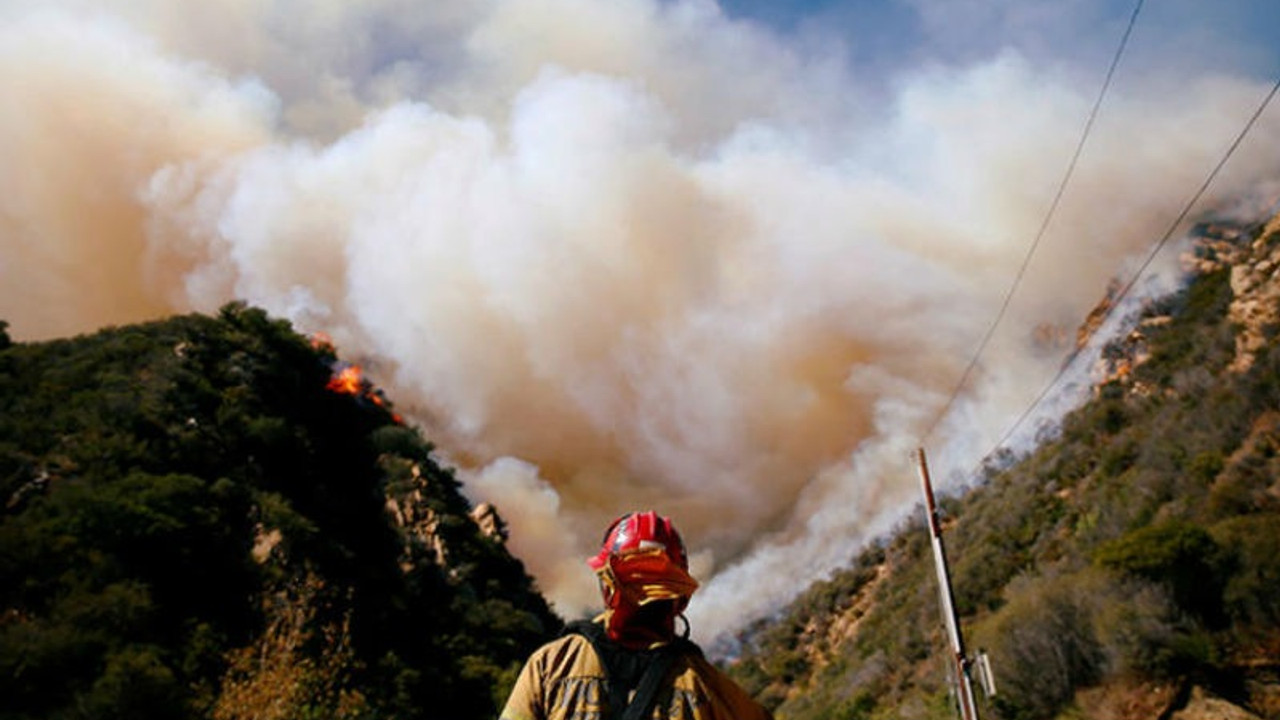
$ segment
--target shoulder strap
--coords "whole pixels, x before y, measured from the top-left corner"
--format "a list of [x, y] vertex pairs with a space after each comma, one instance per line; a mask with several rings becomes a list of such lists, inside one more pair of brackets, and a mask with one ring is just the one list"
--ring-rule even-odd
[[608, 691], [611, 713], [620, 720], [639, 720], [648, 717], [675, 661], [693, 648], [696, 653], [696, 645], [682, 638], [649, 653], [650, 659], [629, 702], [627, 698], [631, 689], [623, 682], [615, 682], [614, 674], [610, 668], [610, 660], [620, 653], [629, 652], [616, 646], [607, 639], [600, 624], [587, 621], [578, 621], [566, 625], [565, 634], [573, 633], [582, 635], [590, 641], [609, 675]]
[[658, 692], [668, 677], [669, 672], [675, 661], [682, 653], [681, 643], [677, 641], [663, 647], [645, 671], [633, 697], [621, 715], [621, 720], [640, 720], [649, 716], [656, 701]]

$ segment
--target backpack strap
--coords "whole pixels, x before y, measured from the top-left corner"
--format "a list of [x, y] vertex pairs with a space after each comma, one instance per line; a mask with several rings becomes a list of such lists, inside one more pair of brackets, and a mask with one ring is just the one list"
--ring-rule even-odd
[[[640, 720], [649, 716], [676, 660], [691, 651], [696, 652], [698, 647], [683, 637], [654, 650], [628, 651], [608, 639], [601, 624], [588, 621], [576, 621], [566, 626], [564, 634], [574, 633], [586, 637], [591, 643], [606, 670], [610, 716], [622, 720]], [[622, 666], [643, 663], [643, 672], [634, 684], [635, 694], [627, 701], [633, 686]]]
[[672, 666], [681, 653], [677, 643], [671, 643], [660, 650], [655, 658], [646, 669], [636, 690], [635, 694], [622, 712], [621, 720], [641, 720], [649, 716], [656, 701], [658, 691], [664, 683]]

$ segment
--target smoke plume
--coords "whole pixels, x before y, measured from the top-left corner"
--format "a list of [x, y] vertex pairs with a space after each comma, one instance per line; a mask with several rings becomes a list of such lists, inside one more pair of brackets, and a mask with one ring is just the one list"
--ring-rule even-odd
[[[952, 35], [933, 58], [916, 46], [870, 76], [858, 62], [857, 39], [877, 32], [850, 15], [847, 39], [806, 26], [789, 33], [733, 17], [709, 0], [472, 0], [468, 2], [217, 0], [0, 2], [0, 313], [18, 339], [41, 339], [247, 300], [309, 332], [327, 332], [345, 357], [361, 362], [406, 416], [424, 428], [476, 500], [493, 501], [511, 526], [511, 545], [565, 615], [596, 606], [595, 584], [583, 561], [615, 514], [649, 506], [673, 517], [685, 535], [704, 589], [690, 607], [696, 634], [708, 639], [774, 607], [895, 523], [916, 499], [910, 453], [947, 400], [997, 310], [1052, 199], [1099, 86], [1106, 57], [1122, 28], [1109, 21], [1077, 58], [1045, 51], [1060, 45], [1028, 30], [1027, 2], [1003, 10], [995, 46], [974, 46]], [[1269, 84], [1206, 52], [1202, 72], [1152, 31], [1135, 35], [1134, 71], [1120, 73], [1053, 223], [973, 378], [930, 440], [944, 466], [971, 464], [1005, 431], [1070, 351], [1075, 328], [1114, 278], [1151, 247], [1242, 126]], [[1266, 115], [1210, 194], [1228, 199], [1276, 175], [1280, 117]], [[913, 0], [924, 33], [963, 32], [933, 1]]]

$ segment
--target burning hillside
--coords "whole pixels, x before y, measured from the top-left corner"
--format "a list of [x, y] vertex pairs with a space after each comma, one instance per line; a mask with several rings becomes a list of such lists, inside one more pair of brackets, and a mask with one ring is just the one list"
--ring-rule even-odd
[[[391, 412], [390, 405], [383, 391], [367, 378], [361, 366], [357, 364], [337, 360], [337, 351], [331, 339], [324, 332], [312, 336], [311, 345], [325, 356], [333, 356], [331, 377], [326, 384], [326, 389], [332, 392], [351, 396], [361, 402], [368, 403]], [[403, 424], [403, 419], [398, 413], [391, 413], [392, 420], [397, 424]]]
[[[16, 343], [0, 351], [0, 500], [0, 683], [6, 719], [24, 720], [81, 714], [97, 717], [230, 719], [254, 717], [439, 717], [432, 702], [449, 692], [451, 718], [493, 718], [496, 693], [529, 651], [557, 633], [560, 623], [502, 542], [502, 520], [489, 508], [473, 507], [459, 494], [457, 480], [429, 457], [430, 445], [414, 430], [392, 423], [385, 410], [327, 390], [330, 357], [260, 311], [232, 305], [215, 317], [185, 316], [46, 343]], [[357, 400], [369, 396], [367, 381], [355, 384]]]

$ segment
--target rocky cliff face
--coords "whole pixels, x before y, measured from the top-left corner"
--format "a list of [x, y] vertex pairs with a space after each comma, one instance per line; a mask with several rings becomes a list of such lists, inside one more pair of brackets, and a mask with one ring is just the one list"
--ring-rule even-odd
[[1268, 223], [1259, 237], [1242, 250], [1239, 259], [1231, 264], [1231, 286], [1235, 296], [1231, 304], [1230, 319], [1240, 326], [1237, 342], [1237, 355], [1230, 368], [1237, 372], [1244, 372], [1252, 366], [1256, 354], [1273, 334], [1280, 321], [1280, 215]]
[[[1201, 224], [1193, 230], [1192, 248], [1181, 257], [1184, 271], [1193, 276], [1225, 271], [1230, 272], [1230, 285], [1233, 295], [1229, 312], [1229, 320], [1237, 326], [1235, 357], [1227, 370], [1239, 374], [1249, 370], [1257, 353], [1280, 326], [1280, 214], [1261, 227], [1222, 222]], [[1127, 385], [1132, 393], [1145, 394], [1151, 389], [1131, 380], [1132, 371], [1150, 358], [1146, 340], [1149, 329], [1166, 325], [1170, 319], [1168, 314], [1150, 309], [1125, 336], [1111, 341], [1099, 361], [1095, 374], [1098, 387], [1111, 381]], [[1078, 333], [1078, 347], [1082, 347], [1097, 329], [1114, 302], [1113, 293], [1109, 292], [1082, 325]]]

